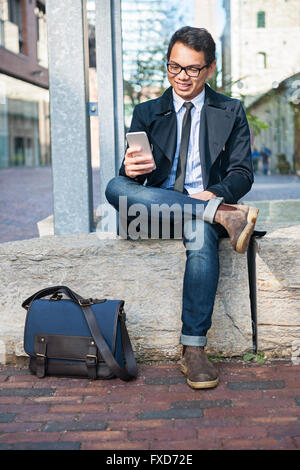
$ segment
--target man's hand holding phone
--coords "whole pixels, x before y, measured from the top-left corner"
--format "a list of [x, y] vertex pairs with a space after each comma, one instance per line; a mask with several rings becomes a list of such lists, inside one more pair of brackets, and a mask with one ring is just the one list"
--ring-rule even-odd
[[124, 164], [125, 168], [125, 172], [128, 177], [134, 178], [137, 176], [149, 173], [151, 173], [155, 167], [155, 163], [152, 156], [146, 156], [140, 153], [141, 150], [139, 146], [138, 148], [128, 148], [125, 157]]
[[156, 167], [155, 163], [147, 137], [146, 133], [142, 132], [136, 133], [127, 134], [127, 139], [130, 146], [127, 150], [125, 156], [124, 163], [125, 169], [125, 173], [129, 178], [134, 178], [140, 175], [151, 173]]

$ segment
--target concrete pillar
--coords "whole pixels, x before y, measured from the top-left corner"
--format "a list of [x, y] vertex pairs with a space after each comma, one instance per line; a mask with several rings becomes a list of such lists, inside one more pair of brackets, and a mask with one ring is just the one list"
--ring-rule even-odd
[[1, 80], [1, 74], [0, 76], [0, 168], [7, 168], [9, 165], [9, 140], [8, 117], [8, 104], [7, 99], [6, 84], [4, 80]]
[[47, 12], [49, 60], [51, 139], [54, 209], [54, 234], [88, 233], [92, 230], [93, 218], [92, 177], [90, 143], [90, 123], [87, 111], [88, 93], [88, 45], [86, 15], [86, 0], [47, 0], [46, 4]]
[[[122, 67], [121, 12], [120, 0], [103, 0], [95, 2], [96, 10], [96, 22], [95, 26], [96, 38], [96, 62], [98, 81], [98, 105], [100, 149], [100, 204], [106, 204], [105, 191], [106, 186], [109, 180], [118, 174], [118, 170], [124, 155], [125, 144], [124, 139], [124, 122], [123, 77]], [[116, 220], [115, 212], [105, 215], [105, 221], [109, 223], [105, 225], [98, 224], [97, 231], [114, 231]]]

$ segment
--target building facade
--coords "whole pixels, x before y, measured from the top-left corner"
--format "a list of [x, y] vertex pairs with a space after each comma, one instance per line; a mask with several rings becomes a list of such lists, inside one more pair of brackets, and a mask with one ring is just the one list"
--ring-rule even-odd
[[300, 67], [300, 0], [224, 0], [223, 4], [226, 14], [226, 22], [222, 37], [223, 87], [229, 91], [231, 83], [232, 94], [237, 96], [241, 94], [245, 95], [247, 104], [277, 85], [282, 81], [298, 72]]
[[0, 168], [20, 165], [31, 166], [50, 165], [50, 135], [47, 44], [45, 0], [0, 0]]
[[193, 26], [207, 29], [210, 33], [216, 42], [218, 40], [217, 25], [217, 17], [216, 0], [194, 0], [194, 22]]
[[262, 95], [247, 109], [256, 116], [263, 122], [267, 124], [268, 128], [264, 130], [254, 137], [253, 146], [258, 152], [266, 146], [271, 152], [269, 162], [269, 171], [272, 173], [282, 173], [287, 172], [300, 174], [300, 72], [279, 83], [277, 87]]

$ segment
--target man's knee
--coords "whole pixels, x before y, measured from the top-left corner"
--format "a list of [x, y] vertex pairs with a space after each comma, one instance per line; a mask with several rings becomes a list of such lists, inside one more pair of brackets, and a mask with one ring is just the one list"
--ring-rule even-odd
[[215, 229], [212, 225], [200, 219], [196, 218], [197, 219], [189, 220], [184, 226], [184, 244], [187, 250], [202, 250], [207, 248], [210, 249], [214, 246], [217, 248], [218, 244], [218, 234]]
[[130, 184], [130, 181], [128, 177], [121, 176], [117, 176], [113, 178], [108, 182], [108, 183], [105, 190], [105, 194], [107, 201], [117, 209], [118, 209], [119, 205], [119, 200], [120, 196], [126, 196], [128, 192], [128, 184]]
[[111, 203], [111, 200], [114, 199], [117, 194], [119, 186], [119, 176], [115, 176], [117, 177], [112, 178], [108, 183], [105, 190], [105, 195], [108, 201]]

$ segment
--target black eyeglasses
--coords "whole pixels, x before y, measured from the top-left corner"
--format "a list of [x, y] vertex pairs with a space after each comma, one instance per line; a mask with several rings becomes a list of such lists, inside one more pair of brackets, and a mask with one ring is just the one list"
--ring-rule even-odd
[[194, 78], [198, 77], [201, 71], [205, 68], [209, 66], [209, 64], [203, 65], [205, 66], [199, 67], [191, 66], [183, 67], [175, 63], [171, 63], [167, 62], [167, 68], [170, 73], [175, 75], [179, 74], [183, 69], [187, 75]]

